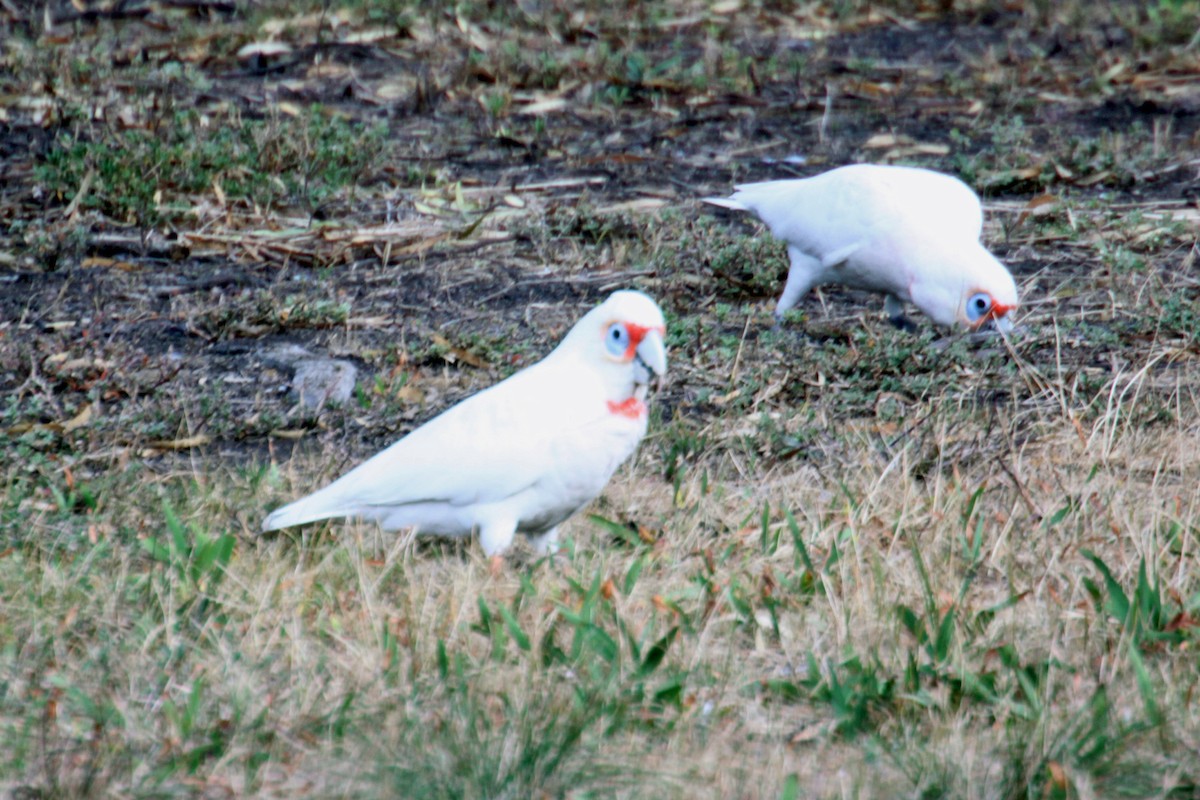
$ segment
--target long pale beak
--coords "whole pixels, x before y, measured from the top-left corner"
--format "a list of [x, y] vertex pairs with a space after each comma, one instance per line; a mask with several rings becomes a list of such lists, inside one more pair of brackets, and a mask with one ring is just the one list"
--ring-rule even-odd
[[1010, 333], [1014, 329], [1014, 324], [1009, 313], [1007, 313], [1001, 316], [993, 317], [991, 320], [992, 325], [999, 331], [1006, 334]]
[[634, 359], [647, 373], [645, 377], [647, 382], [651, 374], [662, 376], [666, 370], [666, 353], [662, 335], [656, 328], [647, 331], [641, 342], [637, 346]]
[[1019, 307], [1015, 304], [1007, 305], [996, 302], [987, 314], [970, 326], [971, 331], [980, 332], [985, 331], [990, 327], [1003, 334], [1009, 334], [1014, 328], [1013, 313]]

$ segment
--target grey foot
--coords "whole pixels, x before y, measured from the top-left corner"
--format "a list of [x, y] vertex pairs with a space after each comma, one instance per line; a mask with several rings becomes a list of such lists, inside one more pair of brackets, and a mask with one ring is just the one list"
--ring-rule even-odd
[[530, 537], [530, 543], [535, 554], [539, 557], [550, 556], [552, 561], [559, 549], [558, 540], [558, 528], [557, 526], [542, 534]]

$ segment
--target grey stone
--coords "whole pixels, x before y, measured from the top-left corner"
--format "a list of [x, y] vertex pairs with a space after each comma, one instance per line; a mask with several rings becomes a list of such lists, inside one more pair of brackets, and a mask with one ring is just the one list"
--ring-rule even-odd
[[297, 362], [292, 383], [292, 390], [300, 405], [312, 409], [318, 409], [330, 402], [344, 403], [352, 397], [356, 382], [357, 369], [352, 363], [343, 360], [326, 358], [313, 358]]
[[353, 396], [357, 375], [357, 367], [349, 361], [319, 356], [298, 345], [284, 344], [263, 351], [261, 356], [264, 363], [273, 368], [292, 373], [291, 396], [304, 408], [318, 410], [330, 402], [345, 403]]

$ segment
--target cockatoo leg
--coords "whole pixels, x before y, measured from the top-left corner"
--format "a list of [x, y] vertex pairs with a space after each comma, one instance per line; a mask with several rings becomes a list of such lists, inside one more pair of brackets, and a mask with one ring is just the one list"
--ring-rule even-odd
[[503, 519], [490, 521], [481, 525], [479, 536], [480, 545], [485, 555], [490, 557], [499, 555], [509, 548], [514, 538], [516, 527], [516, 522], [512, 520]]
[[889, 321], [893, 326], [910, 333], [914, 333], [918, 330], [918, 326], [914, 323], [905, 315], [903, 302], [894, 295], [888, 294], [885, 300], [885, 308]]
[[539, 535], [530, 537], [530, 543], [536, 555], [540, 557], [548, 556], [552, 556], [558, 551], [558, 527], [556, 526]]
[[788, 246], [790, 266], [784, 289], [778, 302], [774, 313], [777, 320], [781, 319], [785, 312], [794, 307], [799, 301], [813, 286], [821, 268], [821, 262], [792, 246]]

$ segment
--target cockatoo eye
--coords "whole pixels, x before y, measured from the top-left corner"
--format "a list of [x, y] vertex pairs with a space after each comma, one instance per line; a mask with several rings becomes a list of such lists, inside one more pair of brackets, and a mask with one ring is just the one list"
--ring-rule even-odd
[[973, 295], [967, 300], [966, 307], [966, 313], [968, 320], [972, 323], [980, 321], [992, 309], [993, 301], [989, 294], [981, 292]]
[[605, 340], [606, 348], [609, 354], [616, 357], [624, 357], [628, 351], [630, 340], [628, 331], [623, 323], [614, 323], [609, 326], [605, 335]]

